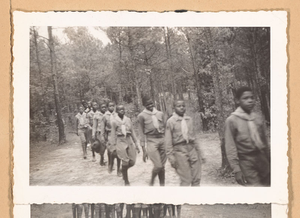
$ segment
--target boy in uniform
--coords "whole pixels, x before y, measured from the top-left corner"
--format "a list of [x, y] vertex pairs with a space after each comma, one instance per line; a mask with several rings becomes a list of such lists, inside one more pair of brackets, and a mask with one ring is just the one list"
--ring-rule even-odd
[[89, 125], [87, 117], [85, 112], [83, 106], [80, 106], [79, 109], [79, 113], [75, 116], [76, 118], [76, 124], [77, 134], [80, 138], [83, 151], [83, 158], [86, 159], [87, 151], [87, 138], [88, 138], [87, 134], [88, 128], [92, 128]]
[[241, 185], [248, 186], [270, 186], [270, 149], [264, 128], [263, 119], [253, 112], [252, 112], [254, 105], [254, 99], [252, 91], [249, 87], [240, 87], [236, 93], [236, 99], [239, 106], [227, 119], [225, 123], [225, 144], [226, 152], [229, 163], [235, 174], [236, 181]]
[[111, 123], [114, 118], [115, 114], [114, 109], [115, 109], [115, 105], [114, 102], [109, 102], [107, 105], [107, 109], [108, 109], [105, 113], [102, 121], [103, 125], [101, 125], [101, 139], [106, 143], [108, 158], [108, 172], [111, 173], [113, 169], [114, 161], [115, 158], [117, 158], [117, 175], [120, 176], [122, 175], [120, 168], [121, 161], [118, 157], [117, 155], [116, 146], [111, 144], [110, 145], [111, 129]]
[[105, 143], [101, 138], [101, 127], [103, 124], [103, 120], [104, 114], [106, 111], [106, 105], [105, 103], [101, 103], [100, 106], [99, 111], [96, 111], [93, 118], [93, 123], [92, 136], [93, 142], [94, 140], [93, 146], [98, 145], [96, 146], [100, 146], [99, 155], [100, 153], [100, 165], [103, 166], [105, 165], [104, 160], [104, 154], [106, 147], [105, 148]]
[[117, 114], [114, 118], [111, 124], [112, 125], [111, 130], [110, 145], [116, 146], [117, 153], [118, 157], [122, 160], [122, 173], [124, 182], [126, 186], [130, 185], [128, 178], [128, 169], [134, 165], [136, 160], [136, 152], [140, 153], [138, 146], [138, 141], [133, 128], [131, 120], [125, 115], [125, 109], [123, 105], [118, 105], [116, 109]]
[[[92, 110], [90, 110], [87, 114], [87, 116], [89, 123], [90, 128], [88, 128], [87, 136], [88, 136], [87, 140], [88, 144], [87, 147], [92, 144], [93, 140], [92, 139], [93, 120], [94, 116], [98, 109], [98, 104], [96, 102], [92, 102]], [[93, 161], [95, 161], [95, 157], [93, 155]]]
[[[138, 115], [140, 139], [141, 146], [143, 150], [143, 159], [145, 163], [147, 156], [150, 158], [154, 165], [150, 182], [150, 186], [153, 186], [156, 176], [158, 175], [161, 187], [165, 185], [165, 165], [167, 158], [164, 143], [165, 126], [164, 117], [163, 113], [155, 108], [152, 100], [148, 97], [143, 97], [143, 106], [146, 108]], [[147, 150], [146, 152], [145, 145], [145, 141], [147, 145]]]
[[182, 100], [176, 100], [174, 103], [175, 111], [172, 116], [168, 119], [166, 127], [165, 141], [167, 156], [172, 166], [176, 171], [180, 178], [180, 186], [200, 186], [201, 170], [201, 155], [200, 148], [196, 140], [193, 124], [191, 117], [185, 115], [186, 108], [185, 107], [185, 102]]

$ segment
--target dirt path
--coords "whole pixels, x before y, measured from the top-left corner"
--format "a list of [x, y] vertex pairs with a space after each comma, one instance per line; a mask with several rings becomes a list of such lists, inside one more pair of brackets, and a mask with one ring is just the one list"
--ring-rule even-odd
[[[116, 176], [116, 169], [111, 175], [107, 171], [107, 166], [100, 168], [99, 161], [99, 155], [96, 154], [97, 161], [92, 163], [92, 153], [89, 149], [87, 159], [82, 159], [82, 151], [79, 137], [71, 133], [67, 135], [67, 143], [60, 146], [54, 145], [47, 142], [32, 144], [30, 148], [30, 185], [49, 186], [122, 186], [123, 182], [122, 178]], [[202, 167], [202, 173], [201, 186], [237, 186], [233, 178], [224, 178], [218, 175], [218, 169], [221, 165], [221, 154], [219, 142], [217, 134], [200, 134], [199, 139], [207, 162]], [[152, 164], [149, 159], [145, 164], [142, 160], [142, 152], [137, 157], [136, 165], [129, 169], [129, 179], [132, 186], [147, 186], [149, 182], [152, 168]], [[166, 186], [179, 186], [179, 179], [176, 173], [167, 161], [166, 168]], [[105, 159], [107, 162], [107, 157], [105, 153]], [[158, 185], [158, 179], [155, 184]]]
[[[269, 204], [263, 205], [265, 204], [243, 205], [230, 205], [226, 204], [224, 205], [183, 205], [182, 210], [181, 217], [184, 218], [245, 218], [271, 218], [271, 205]], [[72, 213], [71, 204], [62, 204], [58, 205], [45, 204], [41, 205], [31, 205], [31, 218], [41, 218], [39, 217], [48, 218], [72, 218]], [[126, 212], [124, 208], [124, 216]]]

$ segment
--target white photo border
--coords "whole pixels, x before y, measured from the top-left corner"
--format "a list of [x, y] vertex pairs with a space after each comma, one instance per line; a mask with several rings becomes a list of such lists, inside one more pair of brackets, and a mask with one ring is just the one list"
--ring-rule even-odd
[[[13, 192], [15, 204], [42, 203], [60, 203], [101, 202], [105, 203], [124, 202], [137, 202], [152, 203], [157, 202], [182, 204], [186, 203], [195, 204], [206, 203], [210, 204], [219, 203], [269, 203], [288, 204], [288, 158], [287, 154], [288, 148], [287, 103], [287, 54], [286, 50], [287, 42], [287, 11], [233, 12], [204, 13], [190, 12], [183, 13], [167, 12], [163, 13], [151, 12], [143, 13], [120, 11], [122, 12], [49, 12], [45, 13], [35, 12], [26, 12], [14, 11], [13, 16], [14, 29], [13, 44], [13, 54], [14, 58], [13, 67], [14, 109], [14, 158], [14, 185]], [[271, 33], [271, 144], [271, 187], [262, 188], [240, 187], [196, 187], [191, 188], [175, 187], [131, 187], [71, 186], [29, 186], [29, 62], [29, 28], [32, 26], [124, 26], [153, 26], [226, 27], [230, 26], [249, 27], [271, 27]]]

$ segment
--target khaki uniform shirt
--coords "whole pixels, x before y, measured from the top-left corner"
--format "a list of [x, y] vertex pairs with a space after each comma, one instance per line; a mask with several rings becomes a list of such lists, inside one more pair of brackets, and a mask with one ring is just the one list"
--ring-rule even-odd
[[91, 111], [87, 113], [87, 117], [89, 121], [90, 126], [93, 126], [93, 122], [94, 114], [98, 111], [94, 112], [92, 109]]
[[[239, 155], [245, 155], [258, 151], [258, 149], [253, 142], [251, 138], [248, 126], [247, 121], [237, 116], [232, 114], [227, 119], [225, 123], [225, 143], [226, 153], [229, 163], [231, 167], [235, 173], [241, 171], [239, 164]], [[262, 141], [266, 146], [269, 151], [269, 146], [267, 140], [263, 123], [263, 119], [259, 117], [255, 114], [252, 114], [252, 116], [256, 116], [254, 121], [257, 127]]]
[[78, 129], [82, 129], [87, 127], [89, 126], [88, 121], [87, 115], [84, 111], [82, 114], [79, 113], [75, 116], [78, 121]]
[[108, 110], [104, 115], [102, 121], [101, 129], [101, 133], [102, 137], [104, 137], [106, 140], [106, 133], [107, 135], [110, 131], [111, 133], [111, 123], [113, 120], [115, 115], [114, 111], [113, 113], [110, 113]]
[[93, 125], [92, 136], [95, 136], [96, 134], [96, 132], [100, 132], [101, 130], [101, 125], [103, 125], [102, 121], [103, 121], [104, 114], [99, 111], [96, 111], [95, 115], [94, 113], [93, 121]]
[[114, 119], [112, 121], [111, 126], [112, 124], [110, 142], [113, 146], [114, 145], [116, 144], [116, 140], [117, 136], [124, 136], [124, 135], [121, 130], [121, 125], [124, 124], [126, 128], [126, 135], [131, 135], [134, 143], [137, 143], [137, 141], [135, 133], [133, 129], [132, 123], [130, 119], [126, 116], [124, 114], [123, 120], [116, 114]]
[[166, 125], [165, 140], [166, 152], [169, 159], [169, 160], [174, 158], [173, 155], [173, 146], [177, 145], [180, 146], [185, 146], [183, 145], [188, 143], [186, 141], [183, 137], [181, 127], [181, 123], [182, 119], [185, 119], [187, 124], [188, 130], [188, 134], [189, 142], [191, 143], [195, 143], [195, 148], [200, 154], [200, 148], [198, 144], [197, 145], [196, 137], [194, 131], [193, 122], [191, 118], [191, 117], [183, 115], [185, 116], [183, 117], [179, 116], [175, 113], [173, 113], [172, 117], [169, 118]]
[[151, 112], [147, 113], [144, 111], [138, 115], [139, 127], [140, 141], [143, 142], [145, 141], [145, 135], [158, 135], [163, 134], [165, 133], [165, 129], [164, 116], [162, 112], [161, 111], [157, 111], [155, 114], [155, 115], [157, 118], [159, 125], [159, 131], [155, 128], [153, 124]]

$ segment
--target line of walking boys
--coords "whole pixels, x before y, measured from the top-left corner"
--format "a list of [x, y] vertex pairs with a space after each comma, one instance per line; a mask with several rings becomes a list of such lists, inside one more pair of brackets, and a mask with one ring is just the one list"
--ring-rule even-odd
[[[98, 109], [98, 104], [93, 102], [90, 109], [89, 105], [85, 102], [79, 109], [80, 112], [76, 115], [78, 134], [81, 140], [83, 151], [83, 157], [86, 158], [87, 150], [87, 144], [92, 141], [93, 159], [95, 161], [94, 150], [100, 154], [100, 165], [104, 165], [104, 152], [107, 148], [108, 158], [108, 172], [111, 173], [113, 168], [114, 160], [117, 159], [117, 175], [122, 176], [126, 186], [130, 185], [128, 174], [128, 169], [135, 165], [137, 154], [142, 149], [144, 163], [149, 158], [153, 164], [152, 174], [149, 184], [153, 187], [156, 177], [158, 177], [160, 186], [165, 186], [165, 164], [168, 158], [171, 165], [175, 170], [180, 178], [180, 186], [200, 186], [201, 166], [204, 160], [195, 132], [192, 118], [185, 114], [186, 108], [184, 100], [174, 100], [174, 114], [167, 120], [164, 119], [164, 114], [155, 108], [152, 99], [148, 97], [143, 97], [142, 102], [145, 109], [138, 115], [139, 131], [139, 138], [137, 137], [130, 119], [125, 114], [125, 109], [123, 105], [116, 105], [112, 102], [106, 103], [101, 103]], [[236, 93], [236, 100], [239, 106], [227, 119], [225, 125], [225, 145], [227, 157], [230, 165], [235, 175], [236, 180], [240, 185], [249, 186], [270, 186], [270, 147], [266, 136], [263, 119], [255, 113], [253, 111], [255, 101], [252, 91], [249, 87], [240, 87]]]
[[[125, 218], [162, 218], [166, 217], [173, 218], [181, 218], [181, 205], [161, 204], [120, 204], [112, 204], [114, 205], [106, 204], [88, 204], [72, 204], [72, 210], [73, 218], [82, 218], [83, 212], [84, 210], [84, 217], [87, 218], [91, 217], [92, 218], [123, 218], [123, 211], [126, 207], [126, 213]], [[91, 216], [88, 215], [91, 210]]]

